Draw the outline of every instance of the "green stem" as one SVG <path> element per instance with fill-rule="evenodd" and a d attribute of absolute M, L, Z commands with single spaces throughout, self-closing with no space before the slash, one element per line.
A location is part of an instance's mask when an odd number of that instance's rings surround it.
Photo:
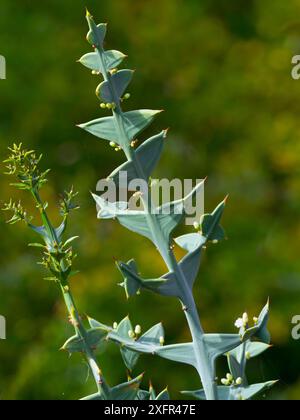
<path fill-rule="evenodd" d="M 247 376 L 246 373 L 247 361 L 246 352 L 247 346 L 247 342 L 246 342 L 242 344 L 242 350 L 241 367 L 241 371 L 243 382 L 243 386 L 247 386 L 248 384 Z"/>
<path fill-rule="evenodd" d="M 204 340 L 204 331 L 202 327 L 199 315 L 195 302 L 193 294 L 169 244 L 158 246 L 158 250 L 164 260 L 169 271 L 174 273 L 176 277 L 178 287 L 181 292 L 181 301 L 189 327 L 191 333 L 197 365 L 197 370 L 201 380 L 206 396 L 207 400 L 218 400 L 215 379 L 215 372 L 211 371 L 209 357 L 206 350 Z M 103 49 L 95 48 L 99 55 L 101 66 L 100 70 L 104 78 L 109 84 L 112 96 L 116 105 L 113 114 L 115 118 L 118 133 L 124 144 L 129 145 L 123 149 L 128 161 L 132 162 L 139 177 L 147 182 L 147 178 L 133 148 L 131 148 L 130 141 L 126 132 L 124 122 L 124 117 L 121 105 L 120 99 L 117 95 L 114 85 L 112 82 L 111 77 L 106 68 L 105 60 L 103 56 Z M 152 212 L 152 204 L 149 194 L 148 201 L 141 197 L 145 210 L 148 225 L 153 235 L 156 239 L 156 244 L 164 244 L 165 242 L 160 226 L 155 216 Z"/>
<path fill-rule="evenodd" d="M 78 311 L 71 291 L 69 286 L 67 282 L 66 281 L 64 285 L 60 284 L 61 290 L 67 310 L 73 325 L 76 333 L 82 340 L 84 347 L 84 353 L 97 386 L 98 391 L 101 396 L 104 392 L 103 386 L 104 382 L 104 379 L 101 371 L 98 365 L 93 351 L 89 345 L 88 342 L 87 332 L 84 326 L 81 318 Z"/>
<path fill-rule="evenodd" d="M 32 195 L 40 212 L 41 217 L 43 224 L 52 240 L 55 245 L 58 245 L 58 240 L 56 232 L 50 221 L 50 220 L 45 209 L 45 206 L 39 194 L 39 192 L 32 188 L 31 193 Z"/>

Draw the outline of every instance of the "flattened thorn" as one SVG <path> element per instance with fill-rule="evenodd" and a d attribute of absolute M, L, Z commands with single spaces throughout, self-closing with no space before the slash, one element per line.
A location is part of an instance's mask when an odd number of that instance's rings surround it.
<path fill-rule="evenodd" d="M 224 202 L 226 205 L 227 203 L 227 202 L 229 199 L 229 194 L 225 197 Z"/>
<path fill-rule="evenodd" d="M 183 306 L 182 310 L 183 308 L 183 311 L 187 312 L 188 311 L 188 307 L 187 306 Z"/>

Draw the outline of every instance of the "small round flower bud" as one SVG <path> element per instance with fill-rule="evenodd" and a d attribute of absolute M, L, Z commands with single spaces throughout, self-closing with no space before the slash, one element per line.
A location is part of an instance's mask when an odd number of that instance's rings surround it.
<path fill-rule="evenodd" d="M 130 93 L 126 93 L 124 96 L 124 99 L 128 100 L 129 98 L 130 100 L 131 94 Z"/>
<path fill-rule="evenodd" d="M 106 104 L 105 103 L 101 103 L 100 106 L 100 108 L 105 109 L 106 108 Z"/>
<path fill-rule="evenodd" d="M 256 325 L 258 322 L 258 318 L 256 317 L 254 317 L 253 320 Z"/>
<path fill-rule="evenodd" d="M 229 372 L 226 376 L 226 377 L 229 382 L 233 381 L 233 377 Z"/>
<path fill-rule="evenodd" d="M 118 324 L 119 323 L 115 322 L 113 324 L 113 329 L 117 329 L 118 328 Z"/>
<path fill-rule="evenodd" d="M 140 335 L 142 330 L 140 325 L 137 325 L 135 328 L 135 333 L 136 335 Z"/>
<path fill-rule="evenodd" d="M 237 385 L 241 385 L 243 382 L 242 378 L 240 377 L 236 379 L 236 383 Z"/>
<path fill-rule="evenodd" d="M 130 330 L 128 331 L 128 335 L 130 338 L 134 338 L 135 336 L 135 335 L 134 331 Z"/>
<path fill-rule="evenodd" d="M 114 142 L 110 142 L 109 144 L 112 148 L 116 148 L 117 146 L 118 145 Z"/>
<path fill-rule="evenodd" d="M 194 229 L 198 231 L 200 228 L 200 224 L 198 222 L 194 222 L 193 227 L 194 225 Z"/>
<path fill-rule="evenodd" d="M 221 382 L 224 386 L 228 386 L 229 385 L 229 381 L 227 379 L 223 378 L 222 380 L 221 378 Z"/>
<path fill-rule="evenodd" d="M 165 342 L 165 340 L 163 336 L 161 336 L 159 340 L 160 345 L 162 345 L 163 346 Z"/>
<path fill-rule="evenodd" d="M 249 322 L 249 318 L 247 313 L 244 313 L 243 315 L 243 319 L 242 317 L 244 325 L 247 325 Z"/>
<path fill-rule="evenodd" d="M 133 148 L 138 144 L 138 140 L 133 140 L 131 143 L 131 147 Z"/>
<path fill-rule="evenodd" d="M 111 103 L 107 103 L 106 106 L 107 109 L 112 109 L 112 107 L 113 107 Z"/>
<path fill-rule="evenodd" d="M 246 352 L 246 354 L 245 355 L 247 360 L 250 360 L 251 358 L 251 353 L 250 352 Z"/>

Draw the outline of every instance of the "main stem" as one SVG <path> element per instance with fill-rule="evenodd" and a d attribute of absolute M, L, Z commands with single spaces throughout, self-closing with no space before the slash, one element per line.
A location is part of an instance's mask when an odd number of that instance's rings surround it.
<path fill-rule="evenodd" d="M 59 286 L 64 299 L 65 305 L 76 334 L 83 342 L 85 357 L 94 378 L 99 395 L 105 396 L 105 391 L 103 386 L 105 383 L 101 370 L 99 367 L 93 351 L 88 342 L 87 332 L 77 309 L 74 298 L 71 291 L 69 283 L 63 272 L 61 272 L 61 278 L 59 282 Z M 31 193 L 39 209 L 44 226 L 51 235 L 52 244 L 57 246 L 59 242 L 56 232 L 49 218 L 42 200 L 39 194 L 36 190 L 32 190 Z"/>
<path fill-rule="evenodd" d="M 206 395 L 207 400 L 218 400 L 217 389 L 213 372 L 210 367 L 210 361 L 206 349 L 204 341 L 204 333 L 193 294 L 169 244 L 157 245 L 159 251 L 169 271 L 173 273 L 176 277 L 178 287 L 181 292 L 181 302 L 189 327 L 192 337 L 198 372 Z M 95 48 L 99 55 L 101 66 L 100 70 L 103 76 L 105 81 L 109 83 L 112 96 L 114 98 L 115 108 L 113 114 L 115 118 L 117 131 L 124 144 L 129 145 L 123 149 L 128 161 L 133 162 L 137 175 L 148 182 L 143 169 L 133 149 L 130 145 L 130 140 L 126 132 L 124 122 L 124 117 L 120 101 L 111 78 L 111 76 L 107 70 L 102 48 Z M 152 212 L 152 205 L 149 193 L 147 200 L 143 197 L 141 197 L 144 207 L 149 228 L 156 239 L 156 244 L 163 244 L 165 243 L 160 226 L 155 216 Z"/>

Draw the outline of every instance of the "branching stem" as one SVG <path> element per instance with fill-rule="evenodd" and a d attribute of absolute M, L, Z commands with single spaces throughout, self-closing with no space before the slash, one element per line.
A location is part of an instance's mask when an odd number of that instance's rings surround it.
<path fill-rule="evenodd" d="M 62 267 L 60 273 L 60 279 L 57 281 L 65 303 L 69 317 L 74 328 L 76 334 L 82 341 L 84 349 L 84 355 L 88 364 L 96 384 L 99 395 L 105 396 L 105 381 L 102 375 L 101 369 L 99 368 L 93 349 L 89 346 L 87 331 L 79 314 L 69 283 L 68 277 Z M 45 228 L 50 234 L 53 248 L 58 245 L 58 238 L 55 229 L 52 224 L 45 209 L 45 206 L 37 190 L 32 189 L 31 193 L 38 208 L 39 208 L 43 224 Z"/>
<path fill-rule="evenodd" d="M 215 373 L 211 370 L 209 357 L 206 350 L 203 338 L 204 334 L 199 315 L 193 294 L 182 271 L 179 266 L 169 243 L 165 243 L 161 229 L 155 214 L 153 214 L 150 193 L 147 201 L 143 196 L 141 197 L 143 204 L 149 229 L 150 229 L 154 238 L 156 238 L 156 243 L 165 244 L 157 247 L 169 271 L 174 273 L 176 277 L 178 287 L 181 292 L 181 304 L 187 309 L 184 311 L 191 332 L 197 364 L 197 370 L 199 375 L 208 400 L 217 400 L 217 389 L 215 381 Z M 112 112 L 115 119 L 117 132 L 123 144 L 125 144 L 124 152 L 128 161 L 132 162 L 140 179 L 146 180 L 148 182 L 143 169 L 134 150 L 130 145 L 130 140 L 126 132 L 124 122 L 124 116 L 121 105 L 121 101 L 116 92 L 110 73 L 107 71 L 103 49 L 99 47 L 94 49 L 98 52 L 101 66 L 100 70 L 103 76 L 105 81 L 109 83 L 111 94 L 114 99 L 115 106 Z"/>

